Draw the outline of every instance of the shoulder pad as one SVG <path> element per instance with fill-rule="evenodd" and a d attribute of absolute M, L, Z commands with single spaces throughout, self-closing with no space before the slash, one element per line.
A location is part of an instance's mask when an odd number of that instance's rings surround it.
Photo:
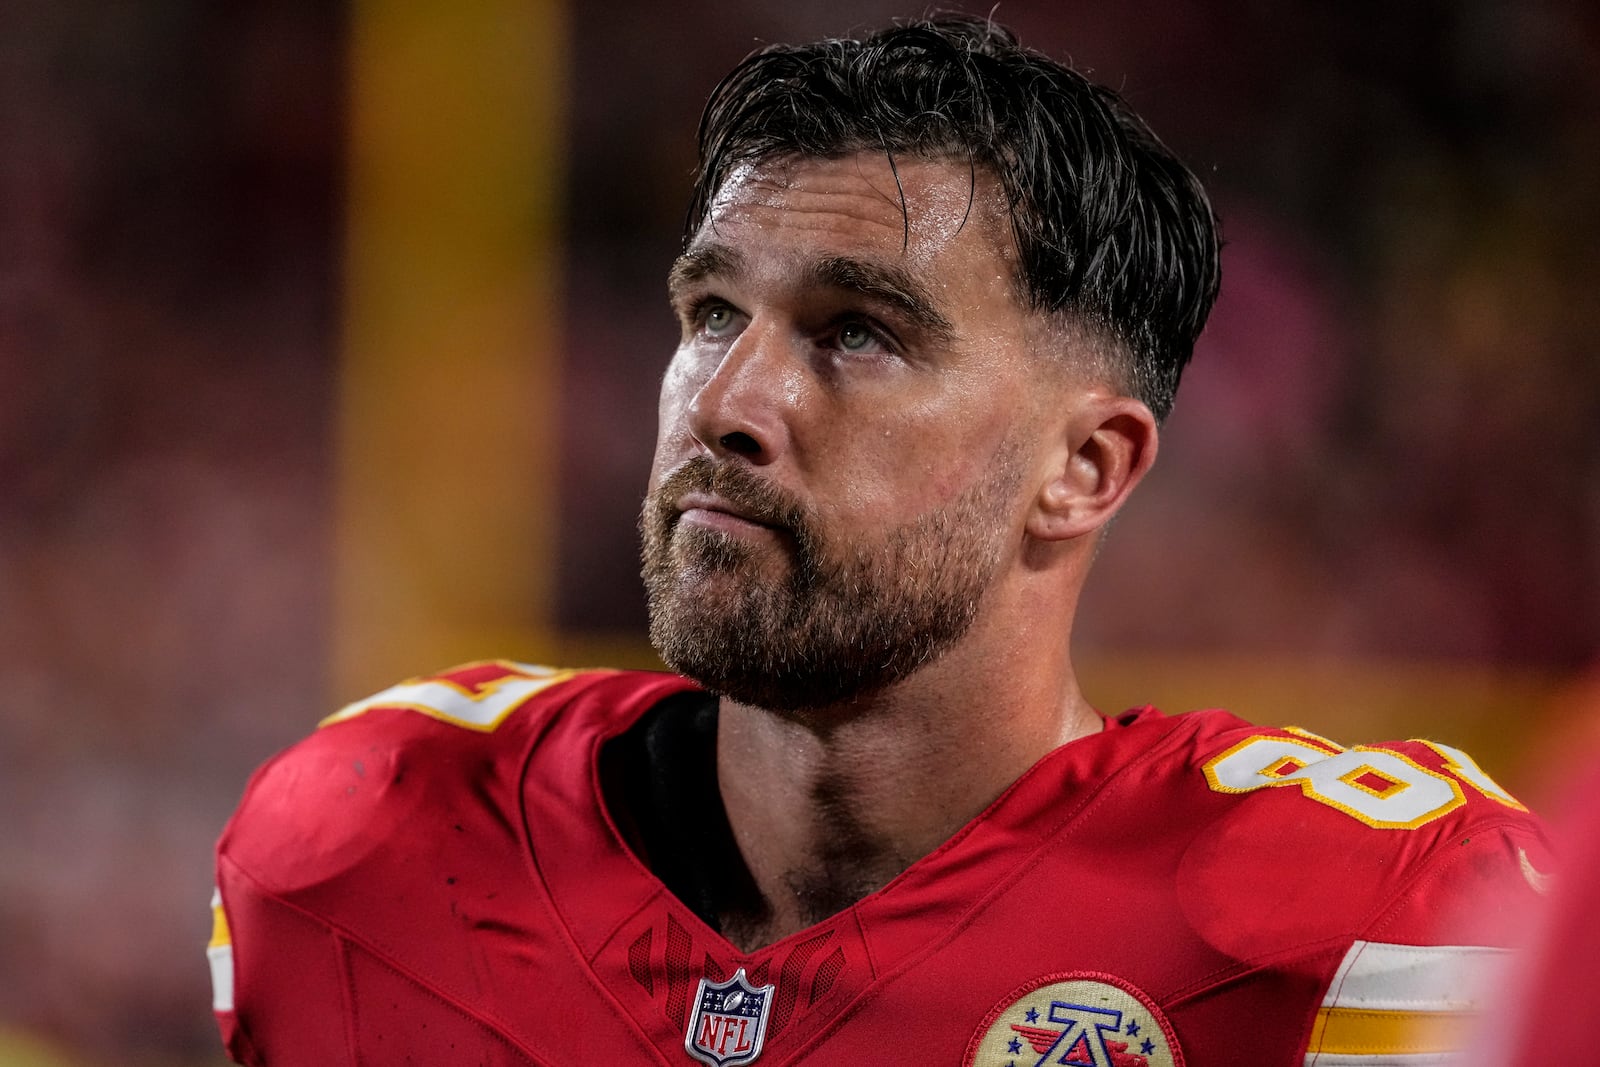
<path fill-rule="evenodd" d="M 520 769 L 537 730 L 575 695 L 571 686 L 618 675 L 613 671 L 567 671 L 496 661 L 470 664 L 429 677 L 410 680 L 348 706 L 323 721 L 314 733 L 268 762 L 254 776 L 218 847 L 232 860 L 278 892 L 322 883 L 365 865 L 374 856 L 403 856 L 490 806 L 508 812 L 517 810 Z"/>
<path fill-rule="evenodd" d="M 1433 742 L 1407 741 L 1345 747 L 1304 730 L 1252 728 L 1221 733 L 1196 750 L 1197 770 L 1209 791 L 1239 801 L 1216 811 L 1186 853 L 1177 878 L 1188 915 L 1209 940 L 1242 957 L 1260 956 L 1286 944 L 1382 933 L 1382 940 L 1410 943 L 1498 944 L 1504 938 L 1487 930 L 1489 912 L 1537 902 L 1539 872 L 1547 869 L 1541 823 L 1461 750 Z"/>

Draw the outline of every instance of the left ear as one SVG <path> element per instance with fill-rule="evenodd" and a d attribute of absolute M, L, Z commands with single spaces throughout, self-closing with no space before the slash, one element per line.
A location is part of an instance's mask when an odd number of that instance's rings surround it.
<path fill-rule="evenodd" d="M 1064 541 L 1097 531 L 1109 521 L 1156 460 L 1159 432 L 1155 418 L 1142 402 L 1127 396 L 1092 393 L 1078 398 L 1078 407 L 1072 412 L 1047 480 L 1040 488 L 1025 526 L 1028 534 L 1043 541 Z"/>

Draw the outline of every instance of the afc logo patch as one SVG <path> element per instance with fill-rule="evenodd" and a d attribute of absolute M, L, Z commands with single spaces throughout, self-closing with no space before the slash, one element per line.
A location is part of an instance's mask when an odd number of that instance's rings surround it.
<path fill-rule="evenodd" d="M 734 1067 L 752 1062 L 761 1052 L 772 1005 L 773 985 L 753 986 L 747 981 L 744 969 L 740 968 L 730 980 L 716 984 L 705 978 L 700 979 L 685 1037 L 685 1048 L 689 1055 L 711 1067 Z"/>
<path fill-rule="evenodd" d="M 962 1067 L 1183 1067 L 1183 1057 L 1170 1024 L 1148 996 L 1116 976 L 1092 972 L 1074 972 L 1044 976 L 1008 994 L 979 1026 L 967 1048 Z"/>

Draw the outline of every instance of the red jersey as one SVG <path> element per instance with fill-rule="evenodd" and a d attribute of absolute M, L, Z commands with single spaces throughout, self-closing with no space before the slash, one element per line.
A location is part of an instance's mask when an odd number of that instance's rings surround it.
<path fill-rule="evenodd" d="M 628 846 L 600 791 L 601 748 L 691 683 L 673 676 L 625 672 L 558 672 L 502 662 L 474 665 L 404 684 L 346 708 L 258 772 L 219 844 L 212 957 L 217 1018 L 237 1062 L 274 1067 L 384 1065 L 733 1065 L 922 1064 L 968 1067 L 1151 1067 L 1235 1064 L 1350 1067 L 1439 1062 L 1477 1005 L 1476 977 L 1502 953 L 1514 915 L 1533 902 L 1545 860 L 1538 823 L 1460 751 L 1422 741 L 1347 749 L 1305 732 L 1258 728 L 1217 710 L 1171 717 L 1139 708 L 1048 754 L 966 827 L 883 888 L 823 922 L 754 952 L 740 952 L 673 895 Z"/>

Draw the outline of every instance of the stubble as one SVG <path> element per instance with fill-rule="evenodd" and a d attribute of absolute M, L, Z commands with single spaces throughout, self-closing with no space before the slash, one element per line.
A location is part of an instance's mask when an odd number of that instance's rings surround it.
<path fill-rule="evenodd" d="M 1007 526 L 1004 515 L 1021 480 L 1021 463 L 1012 449 L 1001 447 L 986 478 L 950 502 L 869 540 L 836 544 L 807 507 L 741 464 L 697 455 L 672 472 L 646 499 L 641 515 L 642 573 L 648 595 L 651 643 L 671 668 L 736 701 L 773 710 L 796 711 L 825 707 L 878 690 L 912 674 L 966 635 L 999 565 Z M 748 516 L 777 530 L 779 545 L 750 543 L 700 526 L 680 526 L 675 501 L 689 491 L 715 492 Z M 787 554 L 774 570 L 773 551 Z"/>

